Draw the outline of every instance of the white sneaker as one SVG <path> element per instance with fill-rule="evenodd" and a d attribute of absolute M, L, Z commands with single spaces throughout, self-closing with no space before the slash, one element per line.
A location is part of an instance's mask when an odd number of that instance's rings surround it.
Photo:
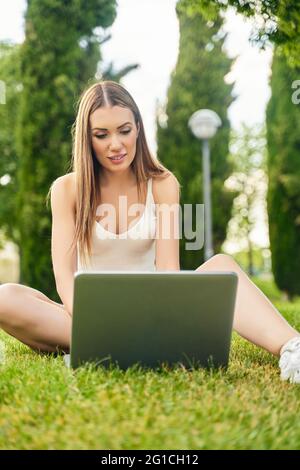
<path fill-rule="evenodd" d="M 279 366 L 281 370 L 281 379 L 289 381 L 291 383 L 300 383 L 300 336 L 296 336 L 283 345 L 280 351 L 280 355 Z"/>

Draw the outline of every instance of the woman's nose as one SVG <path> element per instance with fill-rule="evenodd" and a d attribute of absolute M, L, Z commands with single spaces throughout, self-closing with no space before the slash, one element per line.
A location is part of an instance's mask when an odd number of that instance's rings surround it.
<path fill-rule="evenodd" d="M 121 144 L 120 138 L 116 136 L 112 136 L 111 141 L 111 147 L 112 149 L 117 148 L 119 148 Z"/>

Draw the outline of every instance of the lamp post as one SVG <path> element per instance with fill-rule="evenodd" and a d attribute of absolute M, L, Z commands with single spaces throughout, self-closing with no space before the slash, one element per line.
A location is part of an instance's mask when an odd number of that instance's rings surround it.
<path fill-rule="evenodd" d="M 214 255 L 212 240 L 212 225 L 211 202 L 210 175 L 210 154 L 209 139 L 215 135 L 217 128 L 221 126 L 222 122 L 219 116 L 214 111 L 207 109 L 201 109 L 193 113 L 188 122 L 188 125 L 195 137 L 202 140 L 203 160 L 202 158 L 203 172 L 203 186 L 204 208 L 204 214 L 205 218 L 204 223 L 204 231 L 205 235 L 204 244 L 204 255 L 205 261 Z"/>

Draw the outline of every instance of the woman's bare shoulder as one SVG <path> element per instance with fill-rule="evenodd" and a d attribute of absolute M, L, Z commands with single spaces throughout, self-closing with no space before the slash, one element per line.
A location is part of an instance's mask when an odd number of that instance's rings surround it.
<path fill-rule="evenodd" d="M 75 184 L 75 172 L 72 172 L 58 177 L 54 182 L 59 181 L 63 182 L 63 184 L 73 184 L 70 182 L 74 182 Z"/>
<path fill-rule="evenodd" d="M 65 192 L 68 197 L 70 197 L 71 203 L 73 207 L 75 207 L 76 193 L 75 176 L 75 172 L 71 172 L 61 176 L 56 179 L 53 184 L 55 183 L 57 184 L 61 184 L 65 188 Z"/>
<path fill-rule="evenodd" d="M 177 199 L 177 195 L 179 191 L 179 184 L 177 179 L 174 174 L 170 172 L 163 177 L 152 177 L 152 188 L 154 201 L 157 203 L 161 203 L 165 200 L 173 199 Z"/>

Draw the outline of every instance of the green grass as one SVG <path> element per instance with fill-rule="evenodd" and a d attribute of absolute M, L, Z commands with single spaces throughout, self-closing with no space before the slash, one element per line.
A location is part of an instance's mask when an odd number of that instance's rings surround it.
<path fill-rule="evenodd" d="M 278 359 L 267 352 L 246 341 L 234 332 L 228 371 L 209 371 L 202 369 L 187 371 L 179 366 L 169 369 L 165 367 L 155 371 L 142 369 L 136 366 L 124 371 L 116 367 L 109 370 L 90 366 L 71 371 L 64 366 L 62 357 L 39 355 L 23 344 L 1 331 L 0 338 L 6 345 L 6 360 L 0 367 L 0 449 L 7 449 L 300 449 L 300 386 L 281 381 L 279 376 Z M 290 303 L 279 301 L 274 303 L 293 326 L 300 328 L 300 302 Z M 273 285 L 264 281 L 270 296 L 277 295 Z"/>

